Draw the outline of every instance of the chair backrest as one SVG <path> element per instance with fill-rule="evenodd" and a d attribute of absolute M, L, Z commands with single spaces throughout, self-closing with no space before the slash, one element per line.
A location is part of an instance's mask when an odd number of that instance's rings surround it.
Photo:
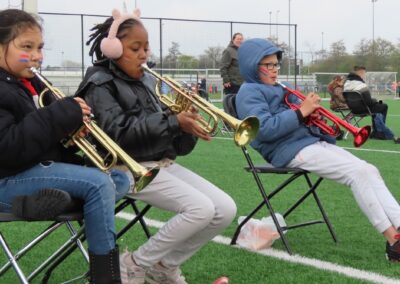
<path fill-rule="evenodd" d="M 344 97 L 348 106 L 353 114 L 358 115 L 372 115 L 372 114 L 369 108 L 365 102 L 361 93 L 357 91 L 346 91 L 342 93 Z"/>
<path fill-rule="evenodd" d="M 238 118 L 237 112 L 236 109 L 235 101 L 236 97 L 236 94 L 226 94 L 223 100 L 224 109 L 227 113 L 236 118 Z"/>

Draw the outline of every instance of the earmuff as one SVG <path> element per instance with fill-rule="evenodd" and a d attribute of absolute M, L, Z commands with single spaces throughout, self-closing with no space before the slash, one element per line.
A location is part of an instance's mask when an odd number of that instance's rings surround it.
<path fill-rule="evenodd" d="M 104 56 L 111 59 L 117 59 L 121 57 L 123 52 L 123 47 L 121 41 L 117 38 L 117 34 L 119 26 L 124 22 L 129 19 L 134 19 L 140 21 L 140 9 L 135 9 L 132 14 L 124 13 L 123 15 L 119 10 L 115 9 L 112 11 L 113 21 L 110 27 L 107 38 L 102 39 L 100 45 L 100 49 Z"/>

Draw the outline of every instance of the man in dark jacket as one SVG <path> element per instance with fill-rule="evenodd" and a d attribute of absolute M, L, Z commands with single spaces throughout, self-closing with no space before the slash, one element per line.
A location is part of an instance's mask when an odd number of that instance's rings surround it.
<path fill-rule="evenodd" d="M 366 67 L 362 66 L 354 66 L 353 71 L 349 73 L 345 82 L 344 87 L 344 92 L 352 91 L 356 91 L 360 92 L 363 97 L 364 101 L 369 108 L 372 113 L 375 114 L 381 113 L 382 117 L 382 124 L 386 125 L 386 118 L 388 110 L 388 105 L 382 102 L 383 101 L 378 101 L 374 98 L 372 98 L 369 88 L 365 82 L 366 74 Z M 377 129 L 375 121 L 375 116 L 372 116 L 372 122 L 373 130 L 370 137 L 377 139 L 389 139 Z M 395 143 L 400 143 L 399 139 L 395 137 Z"/>

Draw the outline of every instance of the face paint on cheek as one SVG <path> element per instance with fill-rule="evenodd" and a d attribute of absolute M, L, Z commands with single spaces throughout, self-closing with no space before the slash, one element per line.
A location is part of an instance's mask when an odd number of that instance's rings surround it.
<path fill-rule="evenodd" d="M 29 61 L 30 56 L 28 54 L 24 53 L 20 55 L 19 62 L 26 63 L 30 62 Z"/>
<path fill-rule="evenodd" d="M 269 77 L 270 75 L 270 73 L 268 69 L 262 66 L 260 67 L 260 71 L 264 76 Z"/>

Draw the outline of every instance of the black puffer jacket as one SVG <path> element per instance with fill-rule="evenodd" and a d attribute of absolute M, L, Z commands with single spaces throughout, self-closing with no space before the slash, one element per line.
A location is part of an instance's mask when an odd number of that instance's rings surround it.
<path fill-rule="evenodd" d="M 75 130 L 82 124 L 82 111 L 77 102 L 71 98 L 67 98 L 53 103 L 49 106 L 41 109 L 36 109 L 32 97 L 23 84 L 19 82 L 16 78 L 0 68 L 0 178 L 10 176 L 32 167 L 40 162 L 49 160 L 56 161 L 70 161 L 73 155 L 61 145 L 60 140 L 66 137 Z M 33 78 L 32 83 L 37 91 L 41 89 L 41 83 Z"/>
<path fill-rule="evenodd" d="M 157 161 L 163 158 L 175 159 L 179 155 L 185 155 L 191 152 L 195 145 L 197 140 L 194 136 L 181 131 L 176 115 L 171 113 L 167 108 L 160 103 L 154 92 L 156 80 L 149 74 L 145 74 L 141 80 L 135 80 L 129 77 L 123 72 L 111 61 L 105 61 L 88 69 L 84 80 L 77 91 L 76 95 L 84 98 L 91 107 L 98 125 L 131 156 L 137 161 Z"/>

